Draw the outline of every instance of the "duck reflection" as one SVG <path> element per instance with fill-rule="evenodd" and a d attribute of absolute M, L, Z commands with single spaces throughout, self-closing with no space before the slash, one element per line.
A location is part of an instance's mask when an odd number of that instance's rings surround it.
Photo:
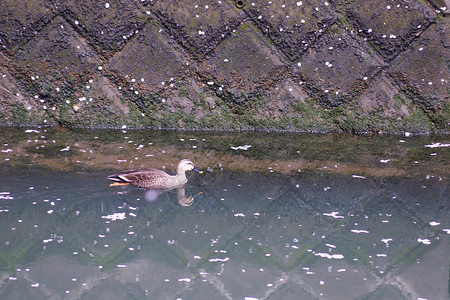
<path fill-rule="evenodd" d="M 186 196 L 185 186 L 181 186 L 181 187 L 176 188 L 177 194 L 177 201 L 179 205 L 184 207 L 191 206 L 194 202 L 194 197 L 196 196 L 189 195 L 191 196 Z M 144 197 L 147 202 L 152 203 L 157 201 L 160 196 L 161 195 L 175 189 L 170 189 L 172 190 L 147 190 L 145 193 Z M 201 192 L 196 195 L 198 195 L 202 193 L 203 192 Z"/>
<path fill-rule="evenodd" d="M 194 202 L 194 196 L 187 196 L 186 198 L 185 192 L 185 188 L 184 186 L 177 189 L 177 196 L 178 202 L 180 206 L 191 206 Z"/>

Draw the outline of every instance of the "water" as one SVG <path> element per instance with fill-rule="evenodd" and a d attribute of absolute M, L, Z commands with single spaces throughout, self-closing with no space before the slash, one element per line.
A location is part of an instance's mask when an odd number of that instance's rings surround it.
<path fill-rule="evenodd" d="M 0 129 L 0 299 L 389 299 L 449 299 L 449 237 L 450 232 L 448 179 L 450 174 L 448 136 L 429 137 L 321 135 L 193 133 L 184 132 L 69 131 L 52 129 Z M 171 173 L 181 158 L 191 158 L 205 174 L 189 174 L 189 181 L 184 190 L 164 193 L 156 199 L 146 191 L 131 187 L 109 187 L 106 176 L 120 170 L 144 167 L 164 168 Z"/>

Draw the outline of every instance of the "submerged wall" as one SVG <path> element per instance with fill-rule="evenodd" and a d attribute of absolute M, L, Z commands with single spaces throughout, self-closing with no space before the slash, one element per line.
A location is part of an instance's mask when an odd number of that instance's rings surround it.
<path fill-rule="evenodd" d="M 450 0 L 374 0 L 234 1 L 126 0 L 85 1 L 31 0 L 24 3 L 11 0 L 1 0 L 0 8 L 0 125 L 60 125 L 70 127 L 114 127 L 202 129 L 379 132 L 450 132 L 450 109 L 448 80 L 450 72 L 450 31 L 448 19 Z"/>

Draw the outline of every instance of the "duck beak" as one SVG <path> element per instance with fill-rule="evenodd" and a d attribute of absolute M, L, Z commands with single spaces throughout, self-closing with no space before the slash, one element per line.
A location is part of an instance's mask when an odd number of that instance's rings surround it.
<path fill-rule="evenodd" d="M 193 170 L 194 171 L 200 173 L 198 174 L 202 174 L 204 172 L 194 167 Z"/>

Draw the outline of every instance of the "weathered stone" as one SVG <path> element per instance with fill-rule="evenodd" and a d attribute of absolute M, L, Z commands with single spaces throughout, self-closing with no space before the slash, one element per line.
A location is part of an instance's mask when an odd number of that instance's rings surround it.
<path fill-rule="evenodd" d="M 77 73 L 91 72 L 98 67 L 101 61 L 94 51 L 90 47 L 85 39 L 81 38 L 63 18 L 56 18 L 41 31 L 28 43 L 17 52 L 14 58 L 14 62 L 19 68 L 28 70 L 36 75 L 44 75 L 56 72 L 62 76 Z"/>
<path fill-rule="evenodd" d="M 203 90 L 196 81 L 191 79 L 179 83 L 173 91 L 166 91 L 165 95 L 165 99 L 167 99 L 166 104 L 169 110 L 173 112 L 180 112 L 186 115 L 195 115 L 204 113 L 202 109 L 198 109 L 200 105 L 195 105 L 196 102 L 200 102 L 203 101 L 206 105 L 205 98 L 206 98 Z M 214 103 L 208 102 L 212 110 L 214 106 Z"/>
<path fill-rule="evenodd" d="M 392 83 L 393 80 L 384 76 L 373 82 L 365 93 L 361 95 L 359 102 L 357 105 L 361 107 L 365 112 L 369 112 L 383 108 L 382 116 L 390 117 L 409 116 L 408 108 L 405 104 L 396 102 L 394 98 L 395 96 L 399 95 L 401 91 L 399 89 L 396 85 Z"/>
<path fill-rule="evenodd" d="M 17 46 L 22 44 L 28 41 L 32 38 L 48 23 L 49 23 L 55 13 L 53 8 L 48 1 L 42 0 L 20 2 L 12 0 L 2 0 L 0 3 L 0 47 L 6 48 L 12 50 Z"/>
<path fill-rule="evenodd" d="M 440 35 L 435 25 L 423 34 L 418 40 L 411 44 L 407 51 L 398 56 L 393 62 L 393 66 L 390 70 L 392 75 L 402 87 L 402 89 L 417 101 L 425 109 L 434 111 L 442 109 L 449 96 L 448 90 L 450 74 L 449 63 L 450 51 L 442 44 Z"/>
<path fill-rule="evenodd" d="M 158 23 L 151 23 L 143 29 L 136 38 L 131 41 L 123 50 L 117 53 L 108 63 L 110 69 L 126 79 L 131 85 L 138 85 L 143 92 L 150 91 L 157 91 L 162 89 L 169 85 L 184 75 L 189 68 L 189 61 L 185 51 L 174 42 L 161 27 Z"/>
<path fill-rule="evenodd" d="M 13 76 L 9 72 L 6 67 L 0 66 L 0 106 L 2 109 L 0 112 L 0 125 L 20 125 L 29 120 L 28 115 L 31 111 L 35 112 L 39 109 L 39 105 L 34 101 L 24 96 L 21 92 L 18 84 Z"/>
<path fill-rule="evenodd" d="M 180 44 L 189 49 L 192 55 L 201 59 L 201 56 L 209 53 L 214 50 L 218 43 L 231 33 L 234 28 L 236 28 L 243 19 L 236 7 L 227 1 L 217 1 L 213 3 L 207 0 L 194 1 L 167 0 L 163 1 L 159 1 L 152 7 L 152 11 L 161 16 L 161 20 Z"/>
<path fill-rule="evenodd" d="M 0 113 L 6 124 L 32 124 L 83 127 L 193 128 L 236 130 L 248 129 L 263 130 L 377 132 L 449 132 L 450 107 L 448 94 L 450 31 L 445 0 L 412 0 L 407 2 L 346 0 L 262 1 L 200 0 L 194 3 L 180 0 L 114 0 L 103 2 L 48 0 L 30 0 L 24 6 L 5 0 L 0 3 L 0 65 L 2 69 L 1 96 Z"/>
<path fill-rule="evenodd" d="M 306 50 L 320 38 L 333 23 L 336 19 L 336 14 L 331 7 L 330 2 L 313 0 L 305 1 L 285 1 L 279 0 L 271 1 L 266 0 L 262 1 L 257 1 L 248 4 L 245 8 L 249 15 L 259 28 L 275 42 L 290 59 L 294 60 L 299 59 Z"/>
<path fill-rule="evenodd" d="M 310 48 L 309 53 L 304 56 L 297 65 L 297 73 L 306 81 L 308 85 L 313 87 L 312 93 L 321 93 L 326 106 L 335 106 L 345 101 L 343 97 L 345 97 L 360 93 L 361 90 L 367 83 L 383 66 L 382 59 L 358 37 L 336 26 L 325 34 L 319 43 Z"/>
<path fill-rule="evenodd" d="M 54 118 L 59 124 L 72 127 L 120 127 L 126 122 L 125 120 L 130 117 L 130 110 L 129 106 L 121 101 L 122 95 L 114 83 L 104 76 L 100 74 L 94 74 L 84 85 L 74 92 L 72 99 L 59 104 L 56 108 L 58 114 Z"/>
<path fill-rule="evenodd" d="M 437 9 L 441 11 L 445 14 L 447 15 L 450 14 L 450 0 L 430 0 L 430 1 L 434 6 Z"/>
<path fill-rule="evenodd" d="M 97 50 L 109 56 L 126 45 L 131 38 L 145 25 L 147 18 L 145 10 L 142 6 L 143 2 L 135 0 L 131 1 L 111 0 L 106 2 L 92 1 L 87 1 L 67 0 L 62 1 L 58 0 L 53 0 L 55 6 L 63 15 L 69 23 L 89 41 L 91 45 L 95 46 Z"/>
<path fill-rule="evenodd" d="M 82 126 L 101 125 L 96 123 L 96 117 L 106 110 L 114 111 L 120 114 L 127 115 L 129 111 L 127 106 L 120 103 L 121 95 L 116 86 L 105 77 L 101 75 L 102 71 L 101 60 L 89 45 L 84 38 L 80 37 L 64 19 L 58 17 L 51 22 L 16 54 L 13 62 L 20 75 L 21 82 L 24 87 L 24 94 L 30 114 L 36 111 L 45 112 L 48 119 L 47 124 L 54 121 L 66 126 Z M 39 121 L 43 121 L 45 116 L 41 116 Z M 36 114 L 33 119 L 37 118 Z"/>
<path fill-rule="evenodd" d="M 439 30 L 441 37 L 442 43 L 445 48 L 450 48 L 450 23 L 447 17 L 442 23 L 437 26 L 437 30 Z"/>
<path fill-rule="evenodd" d="M 100 74 L 95 74 L 91 79 L 86 82 L 83 88 L 81 88 L 75 93 L 75 97 L 71 104 L 77 104 L 81 108 L 94 105 L 95 103 L 100 101 L 107 106 L 122 112 L 126 115 L 130 112 L 128 106 L 122 104 L 120 100 L 122 96 L 120 92 L 115 85 L 109 79 L 104 76 Z"/>
<path fill-rule="evenodd" d="M 371 42 L 373 47 L 386 59 L 390 60 L 403 51 L 414 38 L 426 29 L 435 18 L 435 15 L 433 11 L 416 0 L 407 2 L 395 3 L 389 0 L 357 0 L 348 5 L 348 14 L 355 24 L 359 33 L 364 36 Z"/>
<path fill-rule="evenodd" d="M 68 99 L 73 98 L 85 79 L 83 77 L 96 72 L 101 62 L 99 58 L 86 41 L 78 35 L 64 19 L 57 17 L 42 30 L 28 43 L 16 52 L 13 63 L 17 71 L 16 77 L 20 76 L 22 85 L 27 96 L 32 96 L 46 105 L 56 105 Z"/>
<path fill-rule="evenodd" d="M 309 97 L 302 87 L 304 85 L 301 81 L 297 83 L 290 79 L 288 79 L 276 85 L 268 94 L 264 96 L 264 100 L 263 109 L 256 109 L 256 116 L 262 120 L 268 119 L 282 124 L 279 129 L 284 130 L 311 131 L 322 132 L 337 129 L 333 123 L 329 120 L 327 112 L 313 99 Z"/>
<path fill-rule="evenodd" d="M 222 88 L 234 87 L 243 90 L 254 88 L 262 78 L 272 74 L 276 68 L 281 66 L 287 61 L 283 57 L 282 53 L 278 51 L 273 43 L 262 35 L 260 31 L 250 22 L 245 22 L 235 30 L 233 34 L 219 45 L 212 56 L 201 69 L 205 71 L 224 84 Z"/>
<path fill-rule="evenodd" d="M 305 103 L 305 101 L 308 97 L 307 93 L 302 89 L 300 84 L 288 79 L 288 80 L 281 82 L 272 89 L 268 96 L 268 100 L 265 106 L 265 111 L 261 113 L 266 116 L 280 117 L 285 116 L 296 116 L 299 114 L 293 109 L 297 102 Z"/>

